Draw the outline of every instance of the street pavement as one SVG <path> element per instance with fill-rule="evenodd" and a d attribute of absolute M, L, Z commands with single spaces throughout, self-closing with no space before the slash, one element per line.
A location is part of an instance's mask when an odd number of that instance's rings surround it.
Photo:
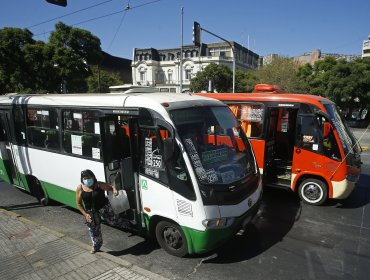
<path fill-rule="evenodd" d="M 164 280 L 166 278 L 132 264 L 122 259 L 106 253 L 100 252 L 93 254 L 89 253 L 90 246 L 86 244 L 71 238 L 33 222 L 13 212 L 2 209 L 0 209 L 0 279 L 30 279 L 34 280 L 49 279 L 67 280 L 68 279 L 92 279 L 97 280 L 124 279 L 147 280 L 151 279 L 156 280 Z"/>

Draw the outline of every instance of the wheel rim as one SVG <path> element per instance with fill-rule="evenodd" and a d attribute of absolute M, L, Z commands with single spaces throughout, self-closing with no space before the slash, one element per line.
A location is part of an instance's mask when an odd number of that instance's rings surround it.
<path fill-rule="evenodd" d="M 321 200 L 323 196 L 323 192 L 322 187 L 317 183 L 313 182 L 309 182 L 303 185 L 301 193 L 305 200 L 311 203 L 315 203 L 320 201 Z"/>
<path fill-rule="evenodd" d="M 181 247 L 183 243 L 181 234 L 176 228 L 170 227 L 166 227 L 163 232 L 163 234 L 164 240 L 167 246 L 171 248 L 176 250 L 180 248 L 182 248 Z"/>

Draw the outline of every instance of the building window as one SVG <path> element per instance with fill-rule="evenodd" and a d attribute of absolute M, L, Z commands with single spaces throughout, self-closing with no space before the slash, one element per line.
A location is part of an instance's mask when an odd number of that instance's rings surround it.
<path fill-rule="evenodd" d="M 146 72 L 145 71 L 141 71 L 140 74 L 140 81 L 144 82 L 145 80 L 146 82 Z"/>
<path fill-rule="evenodd" d="M 192 71 L 191 69 L 185 69 L 185 78 L 186 80 L 190 80 L 191 79 L 191 75 Z"/>
<path fill-rule="evenodd" d="M 232 57 L 232 56 L 230 48 L 226 47 L 220 47 L 216 48 L 210 48 L 209 52 L 212 57 Z"/>
<path fill-rule="evenodd" d="M 172 74 L 173 76 L 172 72 L 169 71 L 168 74 L 168 82 L 171 83 L 172 83 L 172 76 L 173 78 Z"/>
<path fill-rule="evenodd" d="M 159 82 L 163 82 L 164 80 L 164 73 L 162 71 L 158 71 L 157 73 L 156 71 L 156 80 Z"/>

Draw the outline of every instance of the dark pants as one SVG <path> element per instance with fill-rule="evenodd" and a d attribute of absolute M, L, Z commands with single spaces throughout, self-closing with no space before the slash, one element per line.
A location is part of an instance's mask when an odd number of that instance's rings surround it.
<path fill-rule="evenodd" d="M 114 214 L 111 206 L 109 203 L 99 210 L 92 210 L 86 211 L 91 215 L 92 222 L 87 224 L 90 238 L 91 238 L 93 248 L 96 252 L 102 247 L 103 241 L 101 229 L 101 217 L 103 217 L 104 221 L 108 224 L 115 227 L 123 229 L 129 228 L 129 222 L 125 219 Z"/>

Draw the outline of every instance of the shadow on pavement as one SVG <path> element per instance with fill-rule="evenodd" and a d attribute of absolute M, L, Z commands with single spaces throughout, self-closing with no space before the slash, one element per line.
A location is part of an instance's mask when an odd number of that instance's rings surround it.
<path fill-rule="evenodd" d="M 28 209 L 42 207 L 39 202 L 35 202 L 33 203 L 28 203 L 16 205 L 12 205 L 2 206 L 0 208 L 2 208 L 8 211 L 13 211 L 17 210 Z"/>
<path fill-rule="evenodd" d="M 159 244 L 158 246 L 156 242 L 153 242 L 153 240 L 143 240 L 143 241 L 129 248 L 123 250 L 117 251 L 107 251 L 107 253 L 118 257 L 123 255 L 127 255 L 130 254 L 135 256 L 146 255 L 150 254 L 151 252 L 155 250 L 160 249 Z"/>
<path fill-rule="evenodd" d="M 295 223 L 300 218 L 301 210 L 301 203 L 296 194 L 289 192 L 269 188 L 265 188 L 264 193 L 264 197 L 258 214 L 248 226 L 243 235 L 239 236 L 238 235 L 223 246 L 213 252 L 217 255 L 213 258 L 209 258 L 203 263 L 218 263 L 222 264 L 239 262 L 251 259 L 259 255 L 284 239 Z"/>

